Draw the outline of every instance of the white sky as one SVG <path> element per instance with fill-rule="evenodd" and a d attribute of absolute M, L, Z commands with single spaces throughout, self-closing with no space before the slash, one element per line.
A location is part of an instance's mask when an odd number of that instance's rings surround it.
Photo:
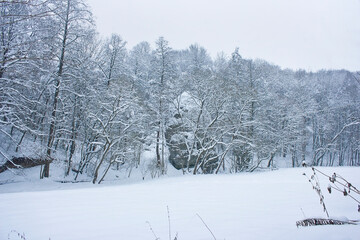
<path fill-rule="evenodd" d="M 354 71 L 360 70 L 360 0 L 87 0 L 91 7 L 96 19 L 98 32 L 103 36 L 110 36 L 112 32 L 121 35 L 126 42 L 129 49 L 143 40 L 153 44 L 158 37 L 162 36 L 168 41 L 173 49 L 187 49 L 192 43 L 197 43 L 207 49 L 211 56 L 215 57 L 218 53 L 223 51 L 228 56 L 238 47 L 242 56 L 246 58 L 261 58 L 284 68 L 301 69 L 315 71 L 321 69 L 346 69 Z"/>

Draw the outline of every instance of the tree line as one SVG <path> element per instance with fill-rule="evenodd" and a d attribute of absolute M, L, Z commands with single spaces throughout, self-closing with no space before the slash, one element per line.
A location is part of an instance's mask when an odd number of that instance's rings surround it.
<path fill-rule="evenodd" d="M 99 39 L 91 11 L 83 0 L 2 0 L 0 4 L 0 115 L 1 135 L 3 139 L 11 140 L 15 153 L 19 155 L 22 145 L 33 142 L 41 146 L 36 154 L 47 159 L 40 177 L 49 177 L 51 160 L 60 161 L 66 166 L 64 174 L 76 173 L 75 178 L 84 173 L 90 174 L 94 183 L 103 181 L 109 169 L 119 169 L 124 166 L 138 168 L 144 151 L 154 151 L 155 157 L 148 166 L 153 176 L 166 174 L 168 163 L 186 173 L 198 174 L 203 173 L 253 171 L 259 167 L 272 167 L 280 162 L 288 166 L 297 167 L 304 161 L 315 166 L 360 166 L 360 73 L 343 70 L 325 70 L 314 73 L 301 70 L 282 69 L 265 61 L 244 59 L 236 48 L 229 58 L 221 53 L 213 60 L 204 48 L 195 44 L 184 50 L 174 50 L 163 37 L 157 38 L 154 49 L 148 42 L 142 42 L 128 50 L 125 42 L 117 33 L 106 39 Z M 7 151 L 0 147 L 0 154 L 3 159 L 10 159 Z"/>

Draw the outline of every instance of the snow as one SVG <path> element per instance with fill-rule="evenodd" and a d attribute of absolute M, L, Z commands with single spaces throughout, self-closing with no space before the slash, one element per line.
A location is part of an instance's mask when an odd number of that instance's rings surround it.
<path fill-rule="evenodd" d="M 155 239 L 149 224 L 159 239 L 169 239 L 169 224 L 167 207 L 169 207 L 172 240 L 178 232 L 178 239 L 213 239 L 211 234 L 198 216 L 200 216 L 218 239 L 297 239 L 301 240 L 322 239 L 360 239 L 360 225 L 296 227 L 296 221 L 311 217 L 326 217 L 319 203 L 318 196 L 302 173 L 311 174 L 311 168 L 297 168 L 263 172 L 235 174 L 161 177 L 153 180 L 119 181 L 105 182 L 99 186 L 88 183 L 63 184 L 50 180 L 37 180 L 0 185 L 0 239 L 20 239 L 14 231 L 25 234 L 27 240 L 65 240 L 148 239 Z M 326 187 L 328 183 L 326 178 L 319 177 L 322 185 L 326 205 L 330 214 L 338 219 L 359 219 L 360 215 L 357 211 L 357 204 L 351 199 L 343 196 L 339 193 L 327 194 Z M 360 186 L 360 168 L 320 168 L 330 176 L 334 171 L 346 178 L 355 186 Z"/>

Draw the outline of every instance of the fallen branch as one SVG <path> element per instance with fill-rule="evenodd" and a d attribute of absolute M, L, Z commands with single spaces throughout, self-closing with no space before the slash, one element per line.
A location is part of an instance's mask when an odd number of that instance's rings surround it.
<path fill-rule="evenodd" d="M 332 219 L 314 218 L 310 218 L 302 220 L 296 222 L 296 226 L 298 227 L 301 226 L 305 227 L 308 226 L 327 225 L 346 225 L 348 224 L 353 225 L 357 225 L 359 221 L 355 220 L 345 220 L 347 221 L 341 220 Z"/>
<path fill-rule="evenodd" d="M 6 163 L 1 166 L 0 167 L 0 173 L 1 173 L 9 169 L 13 168 L 17 169 L 22 168 L 29 168 L 45 164 L 46 161 L 48 161 L 52 162 L 54 160 L 52 159 L 46 159 L 48 158 L 43 159 L 39 159 L 24 157 L 15 157 L 10 160 L 7 160 Z"/>

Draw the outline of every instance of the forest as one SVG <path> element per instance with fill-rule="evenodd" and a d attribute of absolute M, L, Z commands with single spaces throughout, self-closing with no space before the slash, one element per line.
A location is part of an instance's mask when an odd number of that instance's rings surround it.
<path fill-rule="evenodd" d="M 152 152 L 154 157 L 145 165 L 152 177 L 165 175 L 170 165 L 186 174 L 207 174 L 249 172 L 262 168 L 271 168 L 281 166 L 299 167 L 303 163 L 315 166 L 360 166 L 360 72 L 352 72 L 345 70 L 324 70 L 313 72 L 285 69 L 262 60 L 244 59 L 236 48 L 230 56 L 220 53 L 215 59 L 211 58 L 206 49 L 196 43 L 183 50 L 171 49 L 171 42 L 160 36 L 154 43 L 142 42 L 131 48 L 121 36 L 114 33 L 110 38 L 102 39 L 97 32 L 94 16 L 84 0 L 1 0 L 0 5 L 0 142 L 0 165 L 17 157 L 28 157 L 44 160 L 40 176 L 45 179 L 51 175 L 51 167 L 54 163 L 64 165 L 64 176 L 72 175 L 74 179 L 83 174 L 91 177 L 93 184 L 102 182 L 109 170 L 130 169 L 136 168 L 142 164 L 144 153 Z M 33 145 L 32 152 L 24 147 Z"/>

